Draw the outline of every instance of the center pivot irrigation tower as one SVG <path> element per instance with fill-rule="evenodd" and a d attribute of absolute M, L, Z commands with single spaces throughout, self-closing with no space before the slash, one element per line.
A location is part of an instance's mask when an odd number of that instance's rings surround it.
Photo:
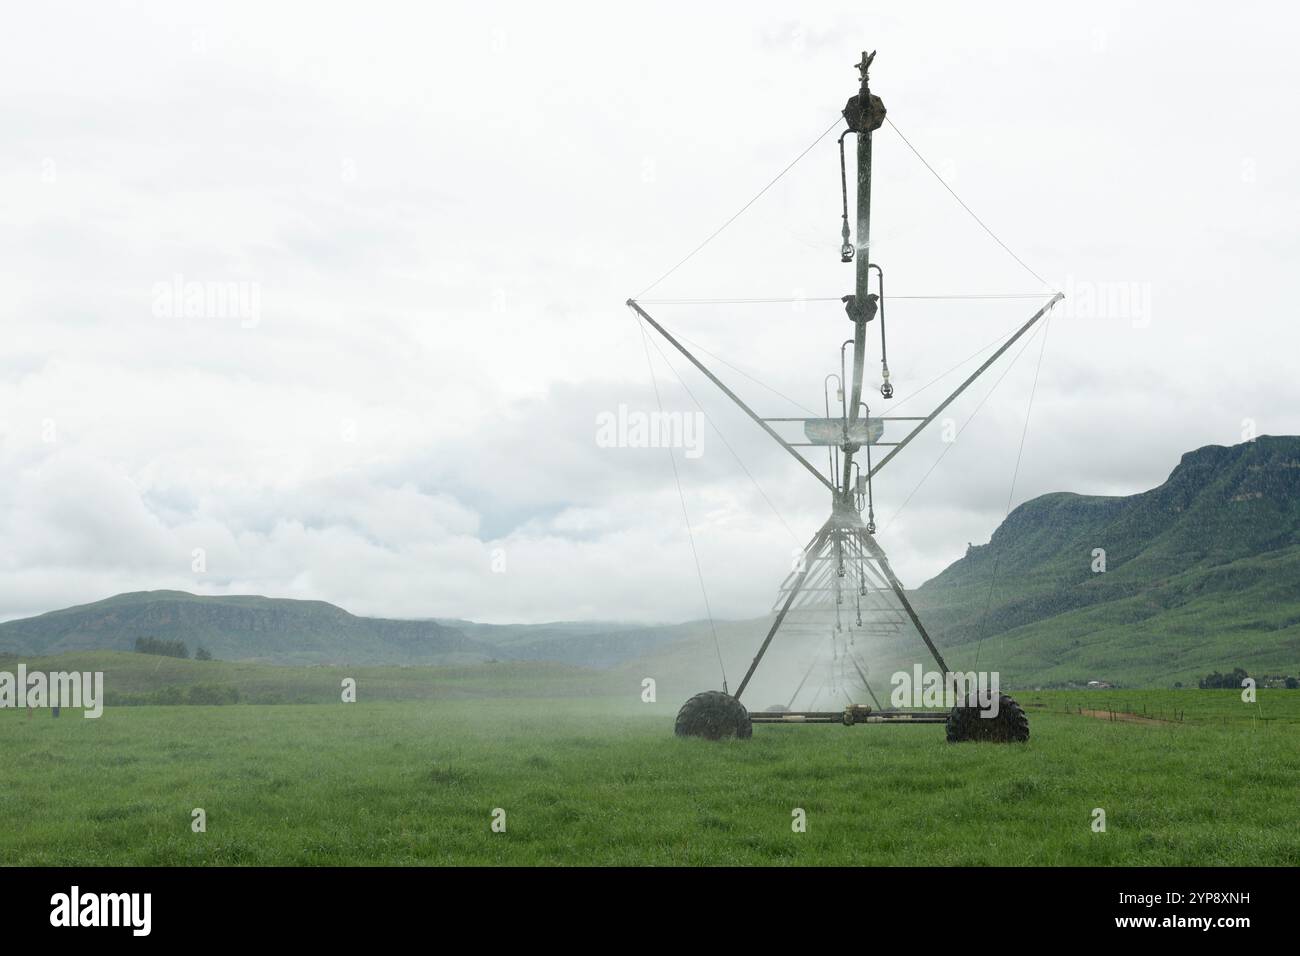
<path fill-rule="evenodd" d="M 843 202 L 841 262 L 855 264 L 855 291 L 841 298 L 854 333 L 841 347 L 841 373 L 838 388 L 839 416 L 816 419 L 763 418 L 755 412 L 633 298 L 626 304 L 727 396 L 831 493 L 831 514 L 805 547 L 802 560 L 783 583 L 771 626 L 735 692 L 707 691 L 688 699 L 677 716 L 676 733 L 711 738 L 752 736 L 752 723 L 922 724 L 946 722 L 949 740 L 1023 741 L 1029 735 L 1027 717 L 1011 698 L 1001 695 L 998 707 L 982 712 L 968 699 L 950 712 L 850 704 L 841 711 L 750 711 L 739 701 L 780 629 L 798 622 L 839 630 L 841 615 L 849 614 L 848 598 L 859 630 L 864 609 L 886 612 L 885 631 L 914 628 L 950 687 L 954 676 L 923 624 L 875 537 L 872 480 L 885 466 L 1064 297 L 1058 292 L 928 415 L 917 417 L 872 417 L 862 394 L 868 324 L 880 318 L 881 397 L 887 401 L 893 394 L 886 354 L 884 280 L 881 266 L 871 260 L 870 229 L 872 135 L 886 120 L 882 99 L 870 92 L 868 73 L 875 55 L 864 52 L 858 65 L 861 85 L 842 110 L 848 128 L 839 137 Z M 773 423 L 802 421 L 807 446 L 827 446 L 831 475 L 829 479 L 774 428 Z M 857 146 L 856 242 L 850 229 L 844 138 L 855 133 Z M 880 441 L 888 422 L 907 423 L 911 428 L 899 442 Z M 844 367 L 844 350 L 851 342 L 853 350 L 851 374 Z M 872 445 L 891 449 L 872 463 Z M 865 470 L 855 458 L 860 452 L 865 456 Z"/>

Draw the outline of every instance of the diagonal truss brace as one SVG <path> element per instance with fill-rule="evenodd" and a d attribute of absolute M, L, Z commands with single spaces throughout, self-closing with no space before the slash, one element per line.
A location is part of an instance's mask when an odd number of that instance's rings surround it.
<path fill-rule="evenodd" d="M 832 493 L 839 494 L 839 489 L 824 477 L 818 469 L 813 465 L 754 411 L 634 300 L 630 299 L 625 303 L 657 331 L 726 395 L 734 402 L 771 437 L 794 457 Z"/>
<path fill-rule="evenodd" d="M 915 610 L 907 597 L 903 586 L 894 573 L 883 550 L 875 541 L 873 535 L 862 532 L 859 538 L 865 548 L 869 551 L 888 581 L 892 590 L 926 646 L 945 675 L 949 672 L 949 668 L 921 622 Z"/>
<path fill-rule="evenodd" d="M 814 561 L 806 560 L 799 573 L 783 605 L 777 615 L 756 655 L 753 659 L 737 690 L 733 696 L 738 700 L 744 691 L 794 602 L 814 565 Z M 829 520 L 818 532 L 805 553 L 815 558 L 832 534 L 831 525 Z"/>
<path fill-rule="evenodd" d="M 790 454 L 824 486 L 834 494 L 840 494 L 842 490 L 823 476 L 819 469 L 800 453 L 793 444 L 787 441 L 763 418 L 752 409 L 695 356 L 632 298 L 625 303 L 684 356 L 772 438 Z M 1065 296 L 1058 292 L 983 363 L 973 372 L 946 398 L 926 416 L 882 458 L 872 466 L 864 477 L 868 479 L 872 478 L 986 371 Z M 904 420 L 887 418 L 883 420 Z"/>
<path fill-rule="evenodd" d="M 1037 312 L 1026 322 L 952 393 L 927 416 L 901 441 L 867 472 L 867 479 L 873 477 L 945 409 L 963 393 L 966 389 L 990 367 L 1058 302 L 1064 299 L 1064 293 L 1057 292 L 1048 303 Z"/>

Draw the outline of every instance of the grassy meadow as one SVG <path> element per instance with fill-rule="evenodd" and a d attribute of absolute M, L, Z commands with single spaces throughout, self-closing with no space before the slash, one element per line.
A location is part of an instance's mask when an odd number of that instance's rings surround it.
<path fill-rule="evenodd" d="M 1300 865 L 1296 796 L 1300 787 L 1300 693 L 1265 690 L 1251 707 L 1231 691 L 1027 692 L 1019 695 L 1030 711 L 1033 737 L 1025 746 L 947 745 L 940 726 L 759 726 L 752 741 L 711 743 L 672 736 L 677 699 L 644 705 L 635 697 L 474 697 L 472 676 L 460 675 L 462 691 L 412 700 L 369 699 L 301 704 L 109 707 L 100 719 L 0 710 L 0 862 L 37 865 L 635 864 Z M 1077 712 L 1146 704 L 1150 711 L 1181 712 L 1183 721 L 1110 721 Z M 191 832 L 191 810 L 206 810 L 207 832 Z M 806 810 L 807 832 L 791 832 L 793 809 Z M 1106 810 L 1106 833 L 1092 832 L 1093 809 Z M 491 832 L 495 808 L 505 810 L 505 833 Z"/>

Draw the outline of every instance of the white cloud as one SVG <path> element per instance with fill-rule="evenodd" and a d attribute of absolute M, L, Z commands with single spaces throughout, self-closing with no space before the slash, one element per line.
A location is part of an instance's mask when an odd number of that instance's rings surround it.
<path fill-rule="evenodd" d="M 672 472 L 662 449 L 599 449 L 594 416 L 618 407 L 656 408 L 640 337 L 622 304 L 721 223 L 828 124 L 851 91 L 861 47 L 880 49 L 872 78 L 897 124 L 1007 243 L 1050 280 L 1076 290 L 1134 285 L 1150 298 L 1145 316 L 1078 313 L 1053 320 L 1013 502 L 1054 489 L 1118 495 L 1153 486 L 1194 446 L 1239 441 L 1247 417 L 1264 433 L 1298 432 L 1293 363 L 1300 336 L 1285 315 L 1295 254 L 1296 132 L 1284 122 L 1297 70 L 1277 8 L 1240 3 L 1231 22 L 1169 18 L 1116 1 L 1076 16 L 1019 3 L 995 18 L 969 6 L 865 12 L 855 4 L 823 4 L 792 20 L 788 4 L 658 7 L 635 14 L 594 5 L 561 17 L 527 4 L 390 8 L 154 5 L 76 10 L 25 8 L 0 43 L 0 78 L 11 91 L 0 158 L 0 304 L 0 528 L 0 618 L 154 586 L 316 597 L 365 613 L 531 620 L 593 616 L 666 620 L 701 617 L 704 609 Z M 714 613 L 747 616 L 767 607 L 793 547 L 821 521 L 825 494 L 691 369 L 672 361 L 763 490 L 759 493 L 711 429 L 701 459 L 677 461 Z M 928 432 L 883 472 L 875 492 L 883 541 L 905 581 L 919 583 L 989 534 L 1004 512 L 1038 351 L 1034 342 L 929 478 L 943 444 Z M 703 252 L 653 291 L 659 297 L 838 296 L 850 275 L 838 262 L 839 162 L 830 138 Z M 1037 285 L 956 206 L 888 128 L 876 141 L 873 246 L 894 295 L 1035 290 Z M 805 306 L 655 307 L 672 328 L 812 409 L 849 325 L 832 301 Z M 891 365 L 901 398 L 1018 323 L 1030 308 L 1024 301 L 939 303 L 898 298 L 889 305 Z M 261 311 L 250 328 L 234 316 L 158 317 L 152 289 L 179 276 L 198 283 L 255 283 Z M 766 414 L 799 411 L 724 366 L 721 374 Z M 695 406 L 655 353 L 664 406 L 689 413 Z M 984 395 L 989 377 L 951 410 L 960 424 Z M 955 374 L 905 408 L 914 415 L 956 382 Z M 189 571 L 194 547 L 207 549 L 207 575 Z"/>

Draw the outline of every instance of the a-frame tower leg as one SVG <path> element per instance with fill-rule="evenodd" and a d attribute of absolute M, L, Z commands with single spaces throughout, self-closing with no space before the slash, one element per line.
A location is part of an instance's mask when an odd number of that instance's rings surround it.
<path fill-rule="evenodd" d="M 803 565 L 796 577 L 785 600 L 759 649 L 734 695 L 736 699 L 740 698 L 803 586 L 811 570 L 815 566 L 823 548 L 833 533 L 829 521 L 814 537 L 809 547 L 804 554 Z"/>
<path fill-rule="evenodd" d="M 887 556 L 871 534 L 864 529 L 850 529 L 834 527 L 832 518 L 816 535 L 805 553 L 804 565 L 792 582 L 787 596 L 734 695 L 739 700 L 800 593 L 812 569 L 816 566 L 828 544 L 839 534 L 855 535 L 863 550 L 885 579 L 906 615 L 943 673 L 947 676 L 948 666 L 932 640 L 907 596 L 904 588 L 890 566 Z"/>
<path fill-rule="evenodd" d="M 901 583 L 894 574 L 883 549 L 877 544 L 872 534 L 862 530 L 859 534 L 859 539 L 864 548 L 872 557 L 884 575 L 899 602 L 946 678 L 948 667 L 937 649 L 910 602 Z"/>

